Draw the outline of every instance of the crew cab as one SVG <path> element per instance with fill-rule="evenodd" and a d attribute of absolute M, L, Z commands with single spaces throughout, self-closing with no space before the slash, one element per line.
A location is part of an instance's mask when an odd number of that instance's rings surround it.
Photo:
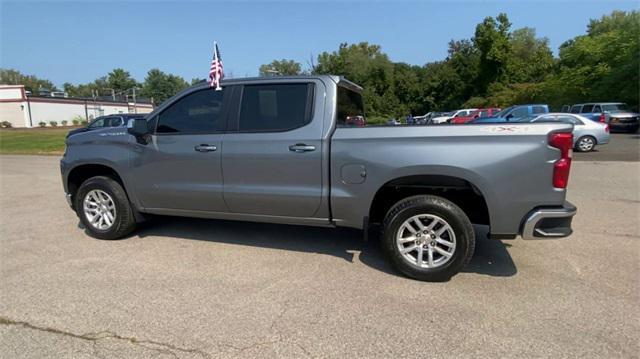
<path fill-rule="evenodd" d="M 460 126 L 351 126 L 347 118 L 364 115 L 362 88 L 341 77 L 325 75 L 225 80 L 219 92 L 201 82 L 172 97 L 144 118 L 130 120 L 127 128 L 107 128 L 69 136 L 60 165 L 65 195 L 88 235 L 105 240 L 126 237 L 148 215 L 165 215 L 331 227 L 348 227 L 363 230 L 366 238 L 371 230 L 380 230 L 383 249 L 393 267 L 409 277 L 429 281 L 444 281 L 460 271 L 473 255 L 476 237 L 472 224 L 489 226 L 491 238 L 510 239 L 520 235 L 526 239 L 558 238 L 571 235 L 571 220 L 577 209 L 565 200 L 571 160 L 572 124 L 556 123 Z"/>
<path fill-rule="evenodd" d="M 530 104 L 526 105 L 516 105 L 504 109 L 492 116 L 488 117 L 480 117 L 468 122 L 470 123 L 494 123 L 513 122 L 517 122 L 524 118 L 545 113 L 549 113 L 549 107 L 545 104 Z"/>

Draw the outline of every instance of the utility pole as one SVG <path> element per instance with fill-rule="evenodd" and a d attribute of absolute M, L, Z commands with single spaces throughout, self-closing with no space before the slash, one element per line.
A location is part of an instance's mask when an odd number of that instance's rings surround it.
<path fill-rule="evenodd" d="M 136 87 L 133 87 L 132 91 L 133 97 L 134 109 L 134 113 L 137 113 L 136 96 Z"/>

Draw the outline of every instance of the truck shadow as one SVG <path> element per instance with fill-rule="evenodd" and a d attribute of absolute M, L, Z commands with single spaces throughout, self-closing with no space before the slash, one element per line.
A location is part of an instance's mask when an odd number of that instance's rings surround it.
<path fill-rule="evenodd" d="M 158 236 L 205 241 L 245 246 L 250 246 L 334 256 L 350 262 L 357 260 L 370 267 L 393 275 L 401 275 L 388 264 L 380 248 L 378 236 L 374 235 L 364 242 L 362 231 L 343 228 L 326 228 L 232 221 L 174 217 L 157 217 L 146 223 L 134 235 L 143 238 L 150 236 Z M 462 271 L 466 272 L 499 277 L 512 276 L 518 272 L 507 250 L 510 245 L 497 240 L 486 239 L 486 229 L 478 226 L 475 253 L 471 261 Z"/>

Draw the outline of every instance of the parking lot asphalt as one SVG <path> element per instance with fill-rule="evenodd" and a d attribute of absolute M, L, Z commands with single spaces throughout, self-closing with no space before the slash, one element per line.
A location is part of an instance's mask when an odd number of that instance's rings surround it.
<path fill-rule="evenodd" d="M 157 219 L 126 240 L 100 242 L 85 235 L 64 200 L 56 157 L 0 156 L 0 358 L 151 358 L 341 357 L 462 357 L 577 357 L 638 358 L 640 331 L 640 231 L 638 219 L 640 200 L 640 162 L 573 162 L 568 197 L 579 208 L 571 238 L 544 241 L 488 240 L 479 232 L 475 256 L 464 272 L 445 283 L 425 283 L 401 277 L 386 264 L 374 240 L 364 243 L 358 231 L 223 221 L 168 218 Z"/>
<path fill-rule="evenodd" d="M 586 153 L 582 153 L 574 152 L 574 159 L 578 161 L 633 161 L 637 162 L 640 161 L 640 134 L 638 133 L 631 134 L 627 133 L 612 133 L 611 136 L 610 143 L 605 145 L 596 146 L 594 151 Z"/>

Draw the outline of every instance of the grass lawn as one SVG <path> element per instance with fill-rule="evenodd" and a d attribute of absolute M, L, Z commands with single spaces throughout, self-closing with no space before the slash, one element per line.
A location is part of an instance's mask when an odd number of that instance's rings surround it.
<path fill-rule="evenodd" d="M 64 142 L 66 135 L 73 127 L 66 127 L 62 128 L 43 128 L 21 129 L 0 129 L 0 154 L 21 154 L 44 155 L 61 155 L 64 151 Z"/>

